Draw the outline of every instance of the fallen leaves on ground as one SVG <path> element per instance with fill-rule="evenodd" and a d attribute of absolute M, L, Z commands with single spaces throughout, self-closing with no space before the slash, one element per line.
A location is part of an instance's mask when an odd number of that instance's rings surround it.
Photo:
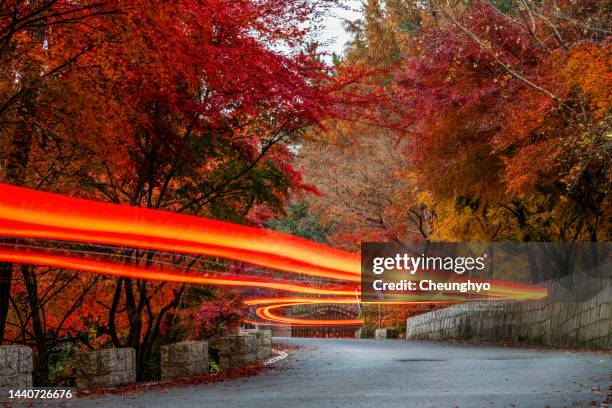
<path fill-rule="evenodd" d="M 289 352 L 296 351 L 304 350 L 305 348 L 304 346 L 294 345 L 285 344 L 275 343 L 273 349 L 277 351 Z"/>
<path fill-rule="evenodd" d="M 156 390 L 160 390 L 168 388 L 182 387 L 227 381 L 254 376 L 271 370 L 274 367 L 256 363 L 258 364 L 249 364 L 242 367 L 217 373 L 204 374 L 195 376 L 177 378 L 172 380 L 155 382 L 140 383 L 110 388 L 104 388 L 82 391 L 78 391 L 77 398 L 90 397 L 99 397 L 111 394 L 124 394 Z"/>

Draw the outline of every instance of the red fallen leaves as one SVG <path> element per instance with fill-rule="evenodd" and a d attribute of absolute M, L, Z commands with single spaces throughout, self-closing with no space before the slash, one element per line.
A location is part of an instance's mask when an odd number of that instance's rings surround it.
<path fill-rule="evenodd" d="M 168 381 L 141 383 L 110 388 L 104 388 L 82 391 L 77 392 L 77 398 L 90 397 L 99 397 L 110 394 L 128 394 L 132 393 L 156 390 L 162 390 L 168 388 L 183 387 L 221 382 L 250 377 L 264 373 L 273 369 L 273 366 L 260 364 L 249 364 L 242 367 L 227 371 L 188 377 L 179 378 Z"/>
<path fill-rule="evenodd" d="M 297 345 L 281 344 L 275 344 L 274 346 L 274 350 L 278 351 L 289 352 L 303 350 L 305 349 L 305 347 Z"/>

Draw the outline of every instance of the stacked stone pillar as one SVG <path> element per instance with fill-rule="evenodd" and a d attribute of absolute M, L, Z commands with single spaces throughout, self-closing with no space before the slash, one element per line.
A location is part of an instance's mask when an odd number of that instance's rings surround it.
<path fill-rule="evenodd" d="M 257 360 L 261 362 L 271 358 L 272 354 L 272 330 L 256 330 L 248 330 L 247 332 L 255 336 L 257 345 Z"/>
<path fill-rule="evenodd" d="M 399 330 L 394 328 L 381 328 L 375 330 L 375 339 L 398 339 L 399 337 Z"/>
<path fill-rule="evenodd" d="M 118 386 L 136 382 L 136 360 L 135 350 L 131 348 L 113 348 L 91 351 L 77 352 L 77 390 Z M 248 330 L 223 337 L 215 344 L 219 351 L 219 365 L 221 370 L 229 370 L 253 363 L 265 361 L 271 357 L 272 333 L 268 330 Z M 161 379 L 166 380 L 179 377 L 191 376 L 209 373 L 209 356 L 208 343 L 204 341 L 186 341 L 161 347 Z M 0 381 L 4 380 L 3 376 L 5 371 L 13 374 L 14 368 L 20 361 L 21 351 L 11 351 L 8 366 L 10 370 L 5 370 L 3 365 L 0 365 Z M 28 370 L 30 386 L 32 367 L 31 350 L 25 348 L 29 354 L 29 365 L 25 366 Z M 0 364 L 6 353 L 3 355 L 0 347 Z M 14 380 L 11 376 L 11 381 L 27 381 L 25 380 Z"/>
<path fill-rule="evenodd" d="M 32 387 L 33 358 L 32 351 L 28 346 L 16 346 L 6 346 L 0 347 L 0 396 L 6 389 L 24 389 Z"/>
<path fill-rule="evenodd" d="M 191 376 L 208 373 L 209 360 L 208 355 L 208 344 L 204 341 L 186 341 L 161 347 L 161 379 L 164 380 L 180 377 Z"/>
<path fill-rule="evenodd" d="M 219 342 L 219 365 L 222 370 L 228 370 L 240 367 L 248 364 L 257 362 L 257 341 L 255 335 L 251 334 L 242 334 L 222 337 Z"/>
<path fill-rule="evenodd" d="M 135 350 L 132 348 L 113 348 L 91 351 L 83 351 L 77 353 L 77 389 L 87 389 L 109 387 L 133 383 L 136 381 Z"/>

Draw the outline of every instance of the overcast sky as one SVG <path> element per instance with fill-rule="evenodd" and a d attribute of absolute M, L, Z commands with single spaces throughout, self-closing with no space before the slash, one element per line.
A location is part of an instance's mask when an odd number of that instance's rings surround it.
<path fill-rule="evenodd" d="M 361 13 L 363 5 L 362 0 L 342 0 L 342 7 L 336 7 L 330 11 L 330 15 L 326 17 L 323 23 L 323 28 L 320 33 L 321 41 L 324 45 L 322 48 L 326 51 L 338 54 L 342 54 L 346 42 L 350 40 L 350 36 L 346 32 L 343 27 L 343 21 L 348 20 L 352 21 L 362 17 Z"/>

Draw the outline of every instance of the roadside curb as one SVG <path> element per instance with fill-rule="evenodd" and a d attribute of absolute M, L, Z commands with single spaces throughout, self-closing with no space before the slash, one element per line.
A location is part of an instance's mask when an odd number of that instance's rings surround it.
<path fill-rule="evenodd" d="M 276 363 L 285 359 L 288 357 L 288 353 L 285 352 L 280 350 L 274 350 L 273 348 L 272 352 L 277 355 L 273 357 L 262 363 L 265 365 L 268 365 Z"/>

